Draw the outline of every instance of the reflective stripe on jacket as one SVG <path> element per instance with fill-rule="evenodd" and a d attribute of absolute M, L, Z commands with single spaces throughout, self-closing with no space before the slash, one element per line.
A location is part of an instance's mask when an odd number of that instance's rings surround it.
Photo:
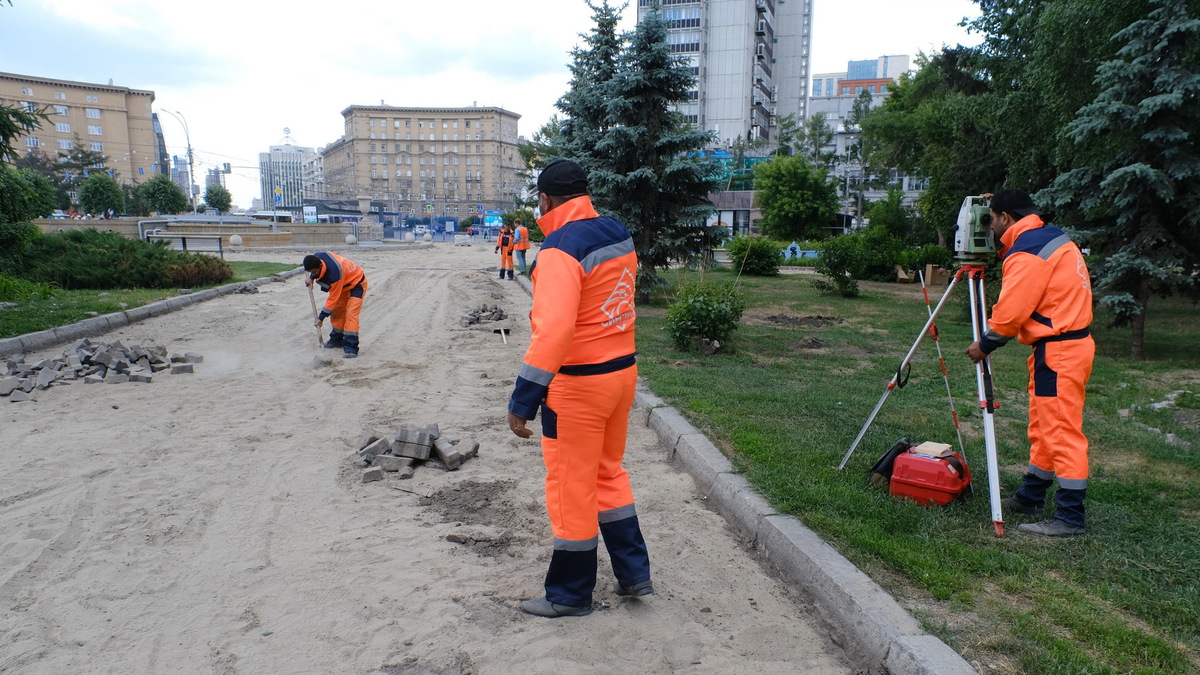
<path fill-rule="evenodd" d="M 598 215 L 586 195 L 565 203 L 537 221 L 546 236 L 531 272 L 533 306 L 530 316 L 533 334 L 509 406 L 509 411 L 524 419 L 533 419 L 556 374 L 589 375 L 614 372 L 634 365 L 636 352 L 634 336 L 635 311 L 634 306 L 637 259 L 632 238 L 628 230 L 618 220 Z"/>
<path fill-rule="evenodd" d="M 319 314 L 322 319 L 333 313 L 334 309 L 348 298 L 351 291 L 365 279 L 365 273 L 353 262 L 335 253 L 329 252 L 316 252 L 315 256 L 321 260 L 322 267 L 317 276 L 310 275 L 323 291 L 328 292 L 328 297 L 323 308 Z"/>
<path fill-rule="evenodd" d="M 978 343 L 983 353 L 989 353 L 1016 337 L 1021 344 L 1031 345 L 1043 339 L 1060 336 L 1082 335 L 1092 322 L 1092 297 L 1089 271 L 1078 246 L 1059 228 L 1044 225 L 1038 215 L 1029 215 L 1018 221 L 1001 237 L 1001 254 L 1003 258 L 1003 276 L 1001 293 L 994 307 L 984 335 Z"/>

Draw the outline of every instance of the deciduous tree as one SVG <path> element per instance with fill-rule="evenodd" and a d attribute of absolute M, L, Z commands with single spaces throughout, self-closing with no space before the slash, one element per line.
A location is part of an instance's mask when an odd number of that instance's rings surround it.
<path fill-rule="evenodd" d="M 168 177 L 164 175 L 158 175 L 142 185 L 139 189 L 142 200 L 150 210 L 166 215 L 180 213 L 188 208 L 188 200 L 182 189 Z"/>
<path fill-rule="evenodd" d="M 124 209 L 124 197 L 118 182 L 103 172 L 94 172 L 89 175 L 79 188 L 79 200 L 81 208 L 86 212 L 99 215 L 111 210 L 116 213 L 122 213 Z"/>
<path fill-rule="evenodd" d="M 830 228 L 836 224 L 837 204 L 836 186 L 828 181 L 826 169 L 814 168 L 803 156 L 780 156 L 754 166 L 757 205 L 762 209 L 761 227 L 768 234 L 779 239 L 817 239 L 827 236 Z"/>

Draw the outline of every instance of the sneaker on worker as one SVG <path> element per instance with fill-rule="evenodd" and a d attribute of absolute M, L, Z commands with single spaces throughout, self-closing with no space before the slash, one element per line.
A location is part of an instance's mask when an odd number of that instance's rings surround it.
<path fill-rule="evenodd" d="M 623 586 L 618 584 L 615 590 L 618 596 L 627 597 L 639 597 L 654 594 L 653 583 L 649 580 L 648 580 L 628 586 Z"/>
<path fill-rule="evenodd" d="M 1003 498 L 1001 501 L 1001 506 L 1004 511 L 1033 515 L 1042 513 L 1044 509 L 1044 503 L 1038 504 L 1037 503 L 1031 504 L 1022 502 L 1017 496 Z"/>
<path fill-rule="evenodd" d="M 546 597 L 525 600 L 520 603 L 521 610 L 532 615 L 547 618 L 556 618 L 570 616 L 585 616 L 591 614 L 593 610 L 590 604 L 585 606 L 576 606 L 562 605 L 549 601 Z"/>
<path fill-rule="evenodd" d="M 1084 527 L 1072 525 L 1056 518 L 1040 522 L 1021 524 L 1018 527 L 1019 530 L 1033 534 L 1052 537 L 1066 537 L 1081 536 L 1086 534 L 1086 530 Z"/>

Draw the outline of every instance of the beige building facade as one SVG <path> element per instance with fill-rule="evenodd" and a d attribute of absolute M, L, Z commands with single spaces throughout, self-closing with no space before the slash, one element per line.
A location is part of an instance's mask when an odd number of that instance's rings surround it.
<path fill-rule="evenodd" d="M 18 139 L 15 144 L 16 152 L 21 155 L 37 150 L 53 159 L 72 150 L 77 138 L 87 150 L 101 153 L 108 158 L 102 169 L 111 170 L 119 183 L 142 183 L 169 169 L 161 162 L 159 136 L 155 129 L 152 107 L 155 92 L 115 86 L 51 79 L 0 72 L 0 104 L 30 112 L 44 112 L 47 116 L 41 127 Z"/>
<path fill-rule="evenodd" d="M 306 173 L 305 197 L 332 200 L 350 200 L 365 196 L 384 204 L 384 211 L 398 214 L 402 218 L 427 216 L 464 218 L 488 211 L 511 211 L 525 186 L 518 174 L 525 169 L 518 150 L 518 114 L 497 107 L 423 108 L 353 105 L 342 111 L 346 127 L 343 137 L 321 149 L 319 162 L 313 162 Z"/>

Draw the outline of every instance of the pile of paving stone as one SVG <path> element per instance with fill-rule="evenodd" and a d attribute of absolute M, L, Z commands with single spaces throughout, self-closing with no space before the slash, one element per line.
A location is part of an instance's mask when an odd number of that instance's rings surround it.
<path fill-rule="evenodd" d="M 391 434 L 369 429 L 358 442 L 358 457 L 363 470 L 362 481 L 366 483 L 384 479 L 386 473 L 394 473 L 399 478 L 412 478 L 417 466 L 429 466 L 451 471 L 459 469 L 465 461 L 478 455 L 479 443 L 472 439 L 450 440 L 442 437 L 438 424 L 404 425 Z"/>
<path fill-rule="evenodd" d="M 507 314 L 498 305 L 485 305 L 487 304 L 464 311 L 460 318 L 460 326 L 465 328 L 471 325 L 481 323 L 485 321 L 499 321 L 507 318 Z"/>
<path fill-rule="evenodd" d="M 166 371 L 172 374 L 194 373 L 194 364 L 204 362 L 201 355 L 189 352 L 181 355 L 169 355 L 166 348 L 159 346 L 145 348 L 138 346 L 125 347 L 120 341 L 109 343 L 93 343 L 84 337 L 63 352 L 62 358 L 45 359 L 26 364 L 23 356 L 5 361 L 0 381 L 0 394 L 13 402 L 32 400 L 34 389 L 41 390 L 79 380 L 88 384 L 97 383 L 152 382 L 155 374 Z"/>

